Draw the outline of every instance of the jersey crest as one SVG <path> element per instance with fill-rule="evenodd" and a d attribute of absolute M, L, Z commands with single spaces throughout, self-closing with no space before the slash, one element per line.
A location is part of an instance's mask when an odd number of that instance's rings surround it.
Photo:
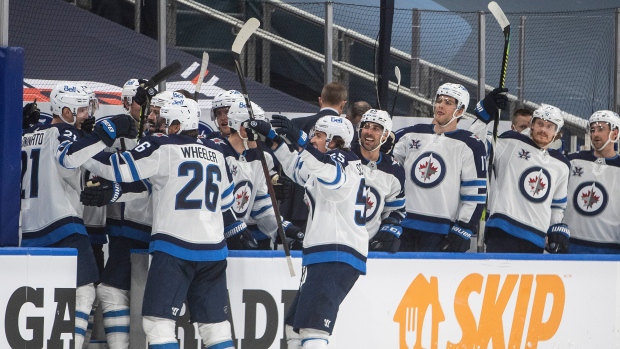
<path fill-rule="evenodd" d="M 238 182 L 235 186 L 234 193 L 234 198 L 235 202 L 232 207 L 238 217 L 244 217 L 249 207 L 249 204 L 252 193 L 253 187 L 252 183 L 246 180 Z"/>
<path fill-rule="evenodd" d="M 409 145 L 409 149 L 416 149 L 416 150 L 420 148 L 421 146 L 421 141 L 416 139 L 413 140 L 412 139 Z"/>
<path fill-rule="evenodd" d="M 605 210 L 608 202 L 608 195 L 606 190 L 600 182 L 589 181 L 580 184 L 574 192 L 573 200 L 573 204 L 576 210 L 580 213 L 587 216 L 594 216 L 599 214 Z"/>
<path fill-rule="evenodd" d="M 411 178 L 416 185 L 425 188 L 431 188 L 437 186 L 444 178 L 446 169 L 444 160 L 439 154 L 432 152 L 426 152 L 421 155 L 415 160 L 411 169 Z"/>
<path fill-rule="evenodd" d="M 366 220 L 367 222 L 372 220 L 378 211 L 378 209 L 381 205 L 381 197 L 378 190 L 371 186 L 367 186 L 366 209 Z"/>
<path fill-rule="evenodd" d="M 518 154 L 518 156 L 520 159 L 529 160 L 531 156 L 530 152 L 525 149 L 521 149 L 521 150 Z"/>
<path fill-rule="evenodd" d="M 549 172 L 545 169 L 540 167 L 530 167 L 524 171 L 520 177 L 519 184 L 522 195 L 531 202 L 537 203 L 544 202 L 547 198 L 550 192 L 551 181 Z"/>
<path fill-rule="evenodd" d="M 583 167 L 579 166 L 575 166 L 572 170 L 572 175 L 575 176 L 581 177 L 584 173 Z"/>

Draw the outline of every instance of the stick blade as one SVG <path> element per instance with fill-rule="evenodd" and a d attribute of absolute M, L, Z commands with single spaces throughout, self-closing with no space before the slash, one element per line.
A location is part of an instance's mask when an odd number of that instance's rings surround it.
<path fill-rule="evenodd" d="M 208 64 L 209 60 L 209 55 L 208 53 L 203 51 L 203 53 L 200 71 L 198 79 L 195 88 L 195 93 L 199 93 L 201 88 L 202 83 L 204 79 Z"/>
<path fill-rule="evenodd" d="M 493 15 L 499 24 L 502 29 L 503 30 L 504 30 L 511 25 L 507 18 L 505 14 L 498 4 L 494 1 L 491 1 L 488 5 L 488 9 Z"/>
<path fill-rule="evenodd" d="M 258 29 L 260 25 L 260 21 L 255 18 L 249 18 L 240 30 L 235 39 L 232 46 L 232 51 L 237 54 L 241 54 L 241 51 L 252 34 Z"/>
<path fill-rule="evenodd" d="M 181 64 L 177 61 L 165 67 L 150 78 L 146 85 L 150 87 L 154 87 L 171 75 L 173 75 L 181 69 Z"/>
<path fill-rule="evenodd" d="M 395 75 L 397 79 L 397 84 L 399 84 L 400 86 L 401 78 L 401 72 L 398 66 L 395 66 Z"/>

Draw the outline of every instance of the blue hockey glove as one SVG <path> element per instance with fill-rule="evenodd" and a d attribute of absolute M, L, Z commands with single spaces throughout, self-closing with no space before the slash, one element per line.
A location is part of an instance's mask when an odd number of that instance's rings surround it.
<path fill-rule="evenodd" d="M 40 115 L 40 111 L 38 107 L 35 98 L 35 101 L 31 103 L 26 104 L 23 108 L 22 113 L 23 111 L 23 116 L 22 123 L 23 121 L 22 129 L 26 129 L 31 127 L 39 122 Z"/>
<path fill-rule="evenodd" d="M 137 137 L 137 129 L 135 121 L 130 115 L 119 114 L 107 119 L 103 120 L 95 125 L 94 131 L 105 144 L 109 147 L 113 146 L 115 138 L 123 137 L 132 139 Z"/>
<path fill-rule="evenodd" d="M 507 88 L 497 88 L 487 94 L 483 100 L 478 102 L 475 109 L 475 112 L 479 119 L 487 124 L 494 119 L 499 116 L 499 109 L 504 110 L 508 104 L 508 99 L 505 92 L 509 92 Z"/>
<path fill-rule="evenodd" d="M 547 232 L 547 243 L 545 249 L 548 252 L 553 254 L 558 253 L 568 253 L 569 242 L 570 232 L 567 224 L 560 223 L 550 226 Z"/>
<path fill-rule="evenodd" d="M 158 92 L 155 88 L 151 87 L 143 87 L 141 86 L 137 88 L 135 96 L 133 97 L 133 101 L 135 101 L 138 105 L 142 106 L 144 105 L 154 97 Z"/>
<path fill-rule="evenodd" d="M 453 225 L 447 235 L 439 246 L 438 250 L 441 252 L 466 252 L 470 247 L 472 232 L 470 229 L 464 228 L 457 225 Z"/>
<path fill-rule="evenodd" d="M 383 220 L 380 228 L 376 235 L 370 240 L 369 245 L 369 251 L 381 251 L 394 253 L 399 251 L 400 245 L 400 236 L 402 233 L 402 228 L 397 220 L 393 218 L 387 218 Z"/>
<path fill-rule="evenodd" d="M 262 120 L 249 120 L 242 123 L 242 126 L 245 127 L 248 135 L 248 140 L 257 140 L 260 138 L 263 142 L 267 139 L 274 141 L 278 141 L 280 139 L 279 137 L 272 128 L 269 122 Z"/>
<path fill-rule="evenodd" d="M 83 132 L 88 134 L 92 132 L 95 124 L 95 117 L 88 117 L 83 121 L 81 125 L 81 129 Z"/>
<path fill-rule="evenodd" d="M 304 131 L 299 129 L 291 120 L 282 115 L 274 114 L 272 117 L 271 125 L 276 129 L 277 134 L 281 136 L 289 144 L 295 144 L 302 148 L 306 146 L 309 142 L 308 135 Z"/>
<path fill-rule="evenodd" d="M 101 207 L 117 201 L 121 197 L 122 193 L 121 185 L 116 182 L 112 182 L 103 178 L 95 178 L 88 182 L 86 188 L 84 188 L 80 195 L 80 200 L 83 205 L 88 206 L 94 206 Z"/>
<path fill-rule="evenodd" d="M 254 238 L 244 222 L 240 221 L 236 221 L 236 222 L 225 227 L 224 237 L 226 238 L 226 242 L 229 250 L 258 250 L 258 244 Z"/>

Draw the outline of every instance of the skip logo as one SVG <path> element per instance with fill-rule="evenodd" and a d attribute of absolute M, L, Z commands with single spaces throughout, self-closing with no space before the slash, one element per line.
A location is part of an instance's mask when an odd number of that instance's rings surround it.
<path fill-rule="evenodd" d="M 436 277 L 427 278 L 420 273 L 412 282 L 405 293 L 395 313 L 393 320 L 399 324 L 399 349 L 444 348 L 448 349 L 467 348 L 488 348 L 491 341 L 494 348 L 536 348 L 539 342 L 543 342 L 553 338 L 561 322 L 565 305 L 565 289 L 563 281 L 559 276 L 546 274 L 538 275 L 527 274 L 519 275 L 514 274 L 504 275 L 495 274 L 483 275 L 475 273 L 468 275 L 461 280 L 451 301 L 442 303 L 439 298 L 440 280 Z M 443 330 L 456 332 L 452 329 L 442 328 L 442 323 L 453 314 L 460 330 L 460 341 L 439 343 L 439 337 Z M 471 301 L 469 297 L 481 299 L 481 304 Z"/>

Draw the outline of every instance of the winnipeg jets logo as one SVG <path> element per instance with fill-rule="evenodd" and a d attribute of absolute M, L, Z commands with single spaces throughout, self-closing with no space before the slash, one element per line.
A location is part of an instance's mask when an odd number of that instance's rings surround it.
<path fill-rule="evenodd" d="M 366 223 L 372 220 L 378 211 L 379 206 L 381 206 L 381 197 L 377 190 L 374 186 L 369 185 L 367 188 L 366 211 Z"/>
<path fill-rule="evenodd" d="M 439 184 L 444 178 L 446 169 L 444 160 L 442 158 L 439 154 L 431 152 L 426 152 L 421 155 L 415 160 L 411 169 L 411 178 L 416 185 L 425 188 L 430 188 Z"/>
<path fill-rule="evenodd" d="M 214 142 L 217 144 L 225 144 L 225 141 L 219 138 L 216 138 L 212 139 L 213 141 Z"/>
<path fill-rule="evenodd" d="M 518 153 L 518 156 L 520 159 L 529 160 L 531 156 L 530 152 L 524 149 L 520 149 L 522 150 Z"/>
<path fill-rule="evenodd" d="M 583 167 L 579 166 L 575 166 L 572 170 L 572 175 L 575 176 L 581 177 L 584 173 Z"/>
<path fill-rule="evenodd" d="M 233 176 L 236 176 L 238 172 L 238 169 L 236 165 L 233 165 L 231 169 L 231 172 Z"/>
<path fill-rule="evenodd" d="M 235 202 L 232 207 L 238 217 L 244 217 L 250 205 L 250 200 L 252 196 L 253 185 L 249 181 L 245 180 L 239 182 L 235 185 L 234 194 L 234 198 Z"/>
<path fill-rule="evenodd" d="M 576 189 L 573 195 L 573 205 L 578 212 L 584 215 L 589 216 L 597 215 L 605 209 L 608 201 L 608 196 L 605 187 L 599 182 L 588 181 L 580 184 Z"/>
<path fill-rule="evenodd" d="M 539 167 L 532 167 L 525 170 L 522 174 L 519 181 L 520 185 L 520 190 L 523 196 L 530 201 L 538 203 L 546 200 L 550 192 L 551 182 L 551 178 L 549 173 L 546 169 Z"/>
<path fill-rule="evenodd" d="M 417 140 L 412 140 L 409 145 L 409 149 L 416 149 L 416 150 L 420 148 L 421 146 L 421 141 L 416 139 Z"/>

